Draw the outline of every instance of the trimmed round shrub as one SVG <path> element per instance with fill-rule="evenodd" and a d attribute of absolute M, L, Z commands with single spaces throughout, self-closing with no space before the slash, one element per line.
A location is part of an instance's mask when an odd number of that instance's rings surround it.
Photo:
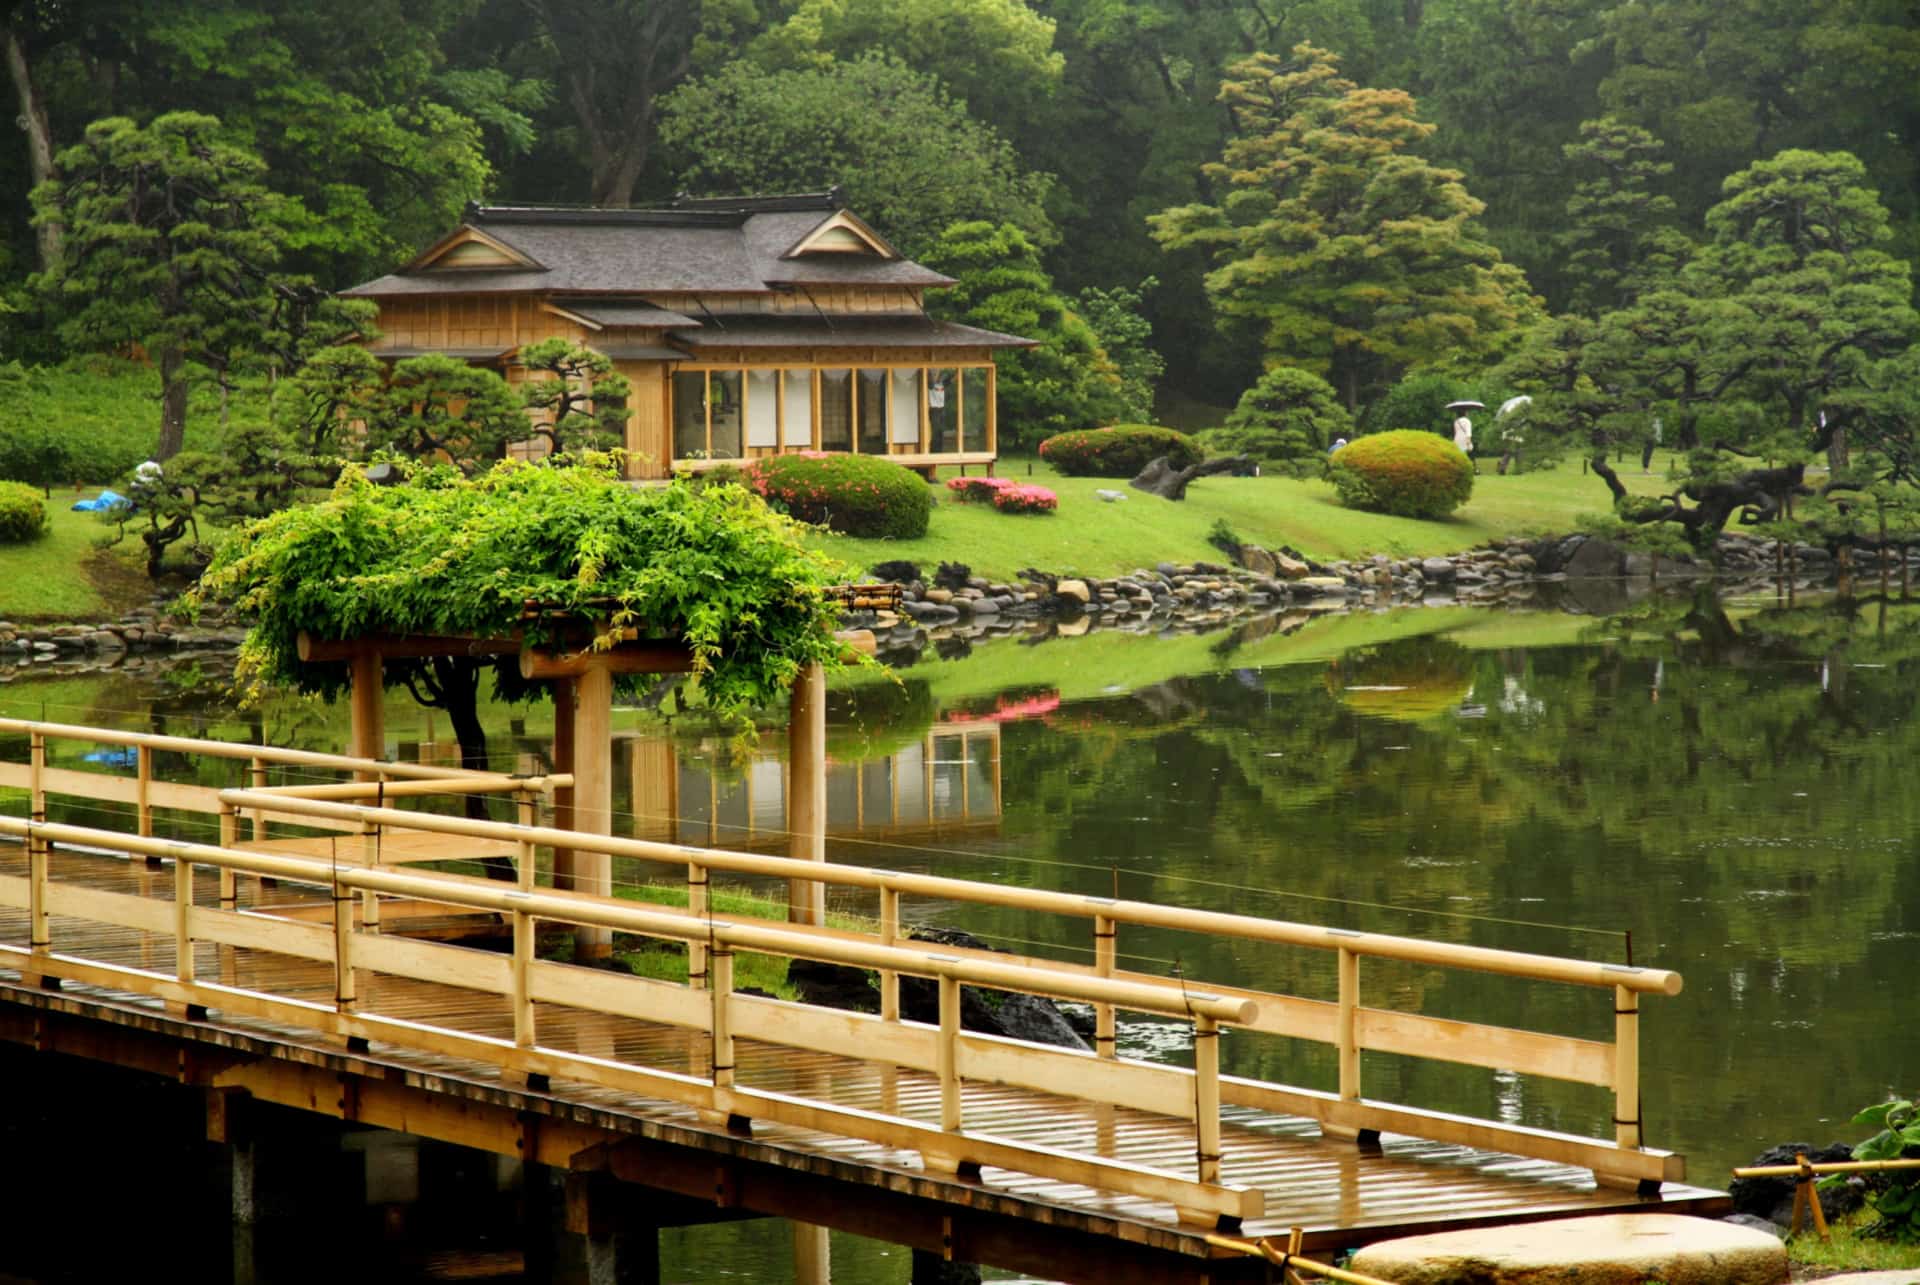
<path fill-rule="evenodd" d="M 1039 445 L 1039 455 L 1064 475 L 1121 478 L 1132 478 L 1154 459 L 1166 455 L 1176 470 L 1201 462 L 1204 452 L 1191 437 L 1170 428 L 1141 425 L 1117 425 L 1109 428 L 1071 431 L 1052 436 Z"/>
<path fill-rule="evenodd" d="M 0 544 L 27 542 L 38 538 L 46 529 L 46 514 L 41 495 L 34 487 L 18 482 L 0 481 Z"/>
<path fill-rule="evenodd" d="M 794 518 L 849 535 L 872 538 L 912 539 L 925 535 L 933 505 L 933 494 L 917 473 L 878 457 L 835 453 L 801 452 L 758 459 L 747 470 L 750 489 Z"/>
<path fill-rule="evenodd" d="M 1332 456 L 1329 473 L 1344 506 L 1415 518 L 1440 518 L 1470 498 L 1474 474 L 1468 457 L 1450 442 L 1434 434 L 1415 430 L 1397 430 L 1357 438 Z"/>

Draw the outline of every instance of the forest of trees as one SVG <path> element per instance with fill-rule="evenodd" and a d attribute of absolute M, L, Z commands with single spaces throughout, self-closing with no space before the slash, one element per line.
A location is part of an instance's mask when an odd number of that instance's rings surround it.
<path fill-rule="evenodd" d="M 1366 408 L 1412 373 L 1537 394 L 1533 449 L 1630 450 L 1663 418 L 1670 444 L 1827 455 L 1837 468 L 1911 435 L 1914 328 L 1909 265 L 1920 246 L 1920 29 L 1901 0 L 1140 0 L 86 0 L 0 0 L 19 143 L 0 152 L 8 236 L 0 244 L 0 358 L 43 363 L 91 348 L 140 344 L 162 369 L 285 371 L 349 322 L 324 295 L 391 269 L 456 222 L 467 200 L 636 204 L 692 193 L 845 188 L 852 204 L 910 253 L 936 262 L 960 244 L 1013 246 L 1049 343 L 1030 391 L 1016 373 L 1002 387 L 1039 424 L 1071 427 L 1140 416 L 1149 385 L 1216 407 L 1232 406 L 1269 369 L 1294 366 L 1323 379 L 1367 432 Z M 118 303 L 103 281 L 171 278 L 175 265 L 102 259 L 134 254 L 108 223 L 144 173 L 138 151 L 161 120 L 196 138 L 221 200 L 184 223 L 234 266 L 200 274 L 168 316 L 146 286 Z M 1741 507 L 1780 505 L 1801 480 L 1701 467 L 1702 485 L 1732 487 L 1702 511 L 1698 495 L 1632 521 L 1674 520 L 1691 536 Z M 1860 487 L 1907 482 L 1904 446 Z"/>

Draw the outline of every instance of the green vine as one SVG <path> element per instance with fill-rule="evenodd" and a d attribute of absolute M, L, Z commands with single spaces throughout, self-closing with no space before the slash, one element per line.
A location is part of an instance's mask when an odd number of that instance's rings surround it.
<path fill-rule="evenodd" d="M 843 651 L 833 637 L 838 612 L 822 595 L 843 569 L 801 545 L 798 527 L 737 486 L 631 488 L 604 455 L 572 468 L 505 462 L 471 481 L 444 467 L 418 469 L 404 486 L 379 487 L 350 467 L 326 500 L 273 514 L 244 528 L 224 545 L 186 603 L 190 611 L 205 599 L 229 600 L 255 621 L 241 652 L 241 680 L 252 691 L 273 683 L 332 694 L 345 683 L 344 665 L 300 661 L 296 642 L 302 630 L 327 640 L 382 635 L 524 636 L 525 646 L 610 647 L 629 628 L 641 637 L 684 642 L 691 649 L 704 701 L 720 716 L 736 723 L 786 690 L 805 664 L 838 664 Z"/>

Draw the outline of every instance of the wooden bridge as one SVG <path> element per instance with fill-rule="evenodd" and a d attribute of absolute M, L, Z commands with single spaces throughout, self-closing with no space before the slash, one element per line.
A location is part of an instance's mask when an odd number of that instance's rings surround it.
<path fill-rule="evenodd" d="M 591 1174 L 582 1194 L 618 1180 L 682 1197 L 679 1207 L 779 1215 L 1055 1278 L 1109 1282 L 1266 1280 L 1267 1265 L 1223 1244 L 1302 1230 L 1309 1251 L 1426 1230 L 1634 1207 L 1717 1212 L 1721 1195 L 1685 1185 L 1681 1158 L 1643 1145 L 1639 1121 L 1639 1002 L 1681 990 L 1673 972 L 1346 931 L 1248 916 L 601 835 L 533 824 L 567 777 L 533 778 L 0 718 L 0 811 L 0 858 L 0 1038 L 165 1075 L 207 1090 L 214 1136 L 237 1094 Z M 1373 1050 L 1600 1086 L 1613 1093 L 1613 1137 L 1562 1134 L 1364 1096 L 1363 1055 Z M 1615 1016 L 1611 1042 L 1439 1018 L 1361 999 L 1369 960 L 1501 974 L 1543 987 L 1584 987 Z M 1145 927 L 1230 939 L 1254 950 L 1316 952 L 1336 963 L 1332 995 L 1279 994 L 1122 968 L 1121 935 Z M 930 945 L 909 937 L 910 908 L 1008 906 L 1091 941 L 1090 964 Z M 1044 995 L 1093 1007 L 1094 1052 L 1026 1043 L 962 1029 L 962 987 Z M 734 964 L 744 952 L 865 969 L 878 978 L 876 1011 L 849 1013 L 737 988 Z M 1320 1091 L 1222 1073 L 1220 1035 L 1312 1042 L 1337 1051 L 1338 1090 Z M 685 908 L 551 886 L 552 856 L 576 851 L 685 882 Z M 798 904 L 829 888 L 838 921 L 790 923 L 714 911 L 714 883 L 721 880 L 789 881 Z M 685 949 L 685 984 L 570 963 L 583 942 L 649 938 Z M 1116 1014 L 1152 1014 L 1190 1027 L 1189 1066 L 1120 1056 Z M 474 794 L 510 799 L 520 820 L 502 824 L 421 810 Z M 938 1021 L 902 1016 L 902 977 L 934 982 Z M 482 858 L 511 879 L 426 867 Z"/>

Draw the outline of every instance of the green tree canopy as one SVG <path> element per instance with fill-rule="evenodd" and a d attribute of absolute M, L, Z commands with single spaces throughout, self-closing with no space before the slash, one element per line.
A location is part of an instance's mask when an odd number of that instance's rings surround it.
<path fill-rule="evenodd" d="M 1056 293 L 1032 243 L 1017 226 L 976 221 L 953 224 L 924 256 L 925 263 L 955 279 L 956 284 L 929 301 L 933 311 L 949 319 L 1039 341 L 1036 348 L 1004 350 L 997 359 L 1001 444 L 1030 447 L 1060 432 L 1115 423 L 1123 407 L 1123 381 L 1090 326 Z"/>
<path fill-rule="evenodd" d="M 531 412 L 532 436 L 544 440 L 551 456 L 582 450 L 605 450 L 623 445 L 631 383 L 607 356 L 586 346 L 555 338 L 530 345 L 520 353 L 520 360 L 536 377 L 521 387 L 521 403 Z"/>
<path fill-rule="evenodd" d="M 1221 159 L 1204 170 L 1226 192 L 1222 202 L 1171 208 L 1150 220 L 1156 236 L 1169 248 L 1203 247 L 1219 265 L 1206 278 L 1214 308 L 1230 323 L 1258 327 L 1269 359 L 1326 372 L 1352 411 L 1367 392 L 1414 363 L 1490 352 L 1534 310 L 1524 279 L 1481 235 L 1471 221 L 1484 207 L 1467 193 L 1458 172 L 1438 168 L 1411 153 L 1435 128 L 1416 119 L 1412 97 L 1399 90 L 1364 89 L 1339 74 L 1335 55 L 1303 43 L 1288 60 L 1262 53 L 1234 64 L 1220 94 L 1234 115 L 1235 132 Z"/>
<path fill-rule="evenodd" d="M 1567 252 L 1566 271 L 1574 283 L 1569 306 L 1588 315 L 1627 304 L 1639 290 L 1641 263 L 1654 253 L 1653 233 L 1674 215 L 1675 202 L 1657 189 L 1674 168 L 1671 162 L 1660 159 L 1664 145 L 1646 130 L 1609 118 L 1582 122 L 1580 141 L 1563 147 L 1565 157 L 1585 174 L 1565 203 L 1568 225 L 1560 241 Z"/>
<path fill-rule="evenodd" d="M 691 190 L 726 193 L 816 190 L 842 185 L 851 205 L 910 257 L 920 257 L 951 222 L 987 218 L 1011 222 L 1042 244 L 1053 237 L 1043 206 L 1049 179 L 1024 170 L 1009 144 L 974 118 L 932 79 L 889 57 L 870 55 L 822 67 L 770 72 L 742 61 L 674 92 L 662 106 L 662 138 L 684 161 L 680 182 Z"/>
<path fill-rule="evenodd" d="M 98 350 L 142 345 L 153 358 L 161 381 L 161 422 L 155 458 L 168 459 L 183 446 L 187 405 L 187 360 L 205 352 L 229 353 L 248 327 L 262 326 L 275 309 L 273 282 L 286 241 L 281 201 L 261 183 L 264 166 L 257 156 L 223 141 L 218 120 L 195 113 L 170 113 L 143 127 L 126 118 L 107 118 L 89 127 L 84 142 L 58 156 L 62 178 L 43 185 L 33 194 L 40 221 L 61 223 L 65 234 L 60 262 L 37 280 L 59 309 L 62 333 L 74 346 Z"/>

